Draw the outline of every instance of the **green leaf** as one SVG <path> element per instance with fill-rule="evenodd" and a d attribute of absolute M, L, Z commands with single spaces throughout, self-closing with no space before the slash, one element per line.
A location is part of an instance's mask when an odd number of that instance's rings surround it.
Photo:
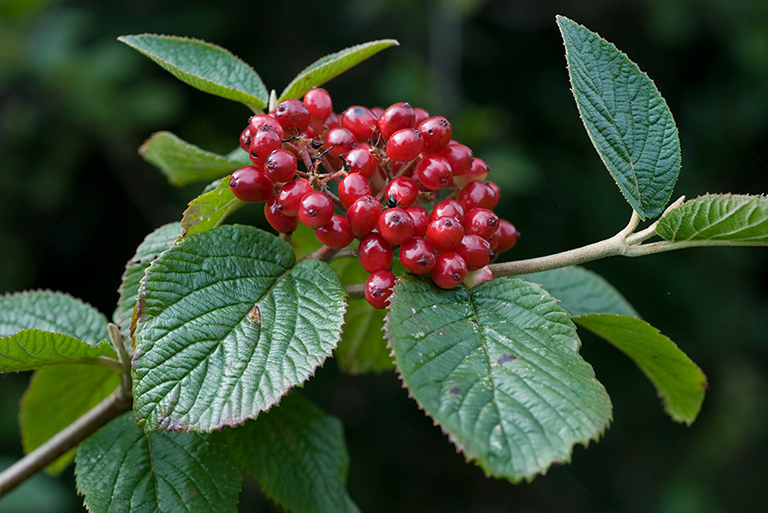
<path fill-rule="evenodd" d="M 156 63 L 182 81 L 204 92 L 243 103 L 256 112 L 267 107 L 269 94 L 259 75 L 248 65 L 228 51 L 216 45 L 195 39 L 151 34 L 120 36 L 118 40 L 130 46 L 151 59 Z"/>
<path fill-rule="evenodd" d="M 170 132 L 162 131 L 154 134 L 140 147 L 139 152 L 144 159 L 160 169 L 167 178 L 171 184 L 179 186 L 198 181 L 215 179 L 231 173 L 244 165 L 242 160 L 236 160 L 229 157 L 206 151 L 179 138 Z"/>
<path fill-rule="evenodd" d="M 48 291 L 28 291 L 0 296 L 0 338 L 27 329 L 37 329 L 57 333 L 63 333 L 83 341 L 92 346 L 98 346 L 108 335 L 106 327 L 108 319 L 92 306 L 67 294 Z"/>
<path fill-rule="evenodd" d="M 207 431 L 241 423 L 274 405 L 292 386 L 305 382 L 333 351 L 339 339 L 345 309 L 344 300 L 345 292 L 335 272 L 324 262 L 308 259 L 294 265 L 293 248 L 275 236 L 249 226 L 228 225 L 183 239 L 153 262 L 142 285 L 137 312 L 133 366 L 135 409 L 137 421 L 148 431 L 159 429 Z"/>
<path fill-rule="evenodd" d="M 230 445 L 241 467 L 257 479 L 266 495 L 291 513 L 321 513 L 358 511 L 346 490 L 346 484 L 349 462 L 342 424 L 338 419 L 329 415 L 309 400 L 295 393 L 291 393 L 281 401 L 279 406 L 240 427 L 227 432 Z"/>
<path fill-rule="evenodd" d="M 521 278 L 539 284 L 560 301 L 560 306 L 573 316 L 591 313 L 609 313 L 629 316 L 640 317 L 636 311 L 620 293 L 601 276 L 580 266 L 573 266 L 519 276 Z"/>
<path fill-rule="evenodd" d="M 161 253 L 170 247 L 182 233 L 180 224 L 176 222 L 164 225 L 148 235 L 138 247 L 135 254 L 126 266 L 119 289 L 119 301 L 113 316 L 114 323 L 119 327 L 126 340 L 130 339 L 130 328 L 132 313 L 135 306 L 141 280 L 144 276 L 145 271 L 153 260 Z"/>
<path fill-rule="evenodd" d="M 703 402 L 707 383 L 706 377 L 696 364 L 669 339 L 647 323 L 638 318 L 606 314 L 592 314 L 573 317 L 574 321 L 607 341 L 631 358 L 654 385 L 664 405 L 665 411 L 676 421 L 690 425 L 696 418 Z"/>
<path fill-rule="evenodd" d="M 644 220 L 661 214 L 671 195 L 679 173 L 681 158 L 678 131 L 669 108 L 650 78 L 612 44 L 584 27 L 565 17 L 558 16 L 557 20 L 564 41 L 572 89 L 583 122 L 598 153 L 628 202 Z"/>
<path fill-rule="evenodd" d="M 278 99 L 280 101 L 293 98 L 297 100 L 313 87 L 321 85 L 384 49 L 399 44 L 396 40 L 387 39 L 368 42 L 353 46 L 326 56 L 316 61 L 305 69 L 287 86 Z"/>
<path fill-rule="evenodd" d="M 688 241 L 705 241 L 709 243 L 721 243 L 729 245 L 768 245 L 768 197 L 743 195 L 721 194 L 723 195 L 707 195 L 688 201 L 666 213 L 659 221 L 656 230 L 657 234 L 666 240 L 675 242 Z"/>
<path fill-rule="evenodd" d="M 568 313 L 557 305 L 557 301 L 537 285 L 519 279 L 501 278 L 485 282 L 469 290 L 461 286 L 452 290 L 440 290 L 430 283 L 412 277 L 402 277 L 396 286 L 386 325 L 387 334 L 402 379 L 420 405 L 436 421 L 468 459 L 476 460 L 487 474 L 517 482 L 546 472 L 552 464 L 569 462 L 574 444 L 587 444 L 601 435 L 611 419 L 610 399 L 590 366 L 579 355 L 580 342 Z"/>
<path fill-rule="evenodd" d="M 99 346 L 93 346 L 66 334 L 49 332 L 35 329 L 27 329 L 6 337 L 0 337 L 0 372 L 14 372 L 38 369 L 45 366 L 68 363 L 89 363 L 101 356 L 116 356 L 109 342 L 105 341 Z"/>
<path fill-rule="evenodd" d="M 343 372 L 354 375 L 372 372 L 380 372 L 394 369 L 393 361 L 385 339 L 383 329 L 385 310 L 373 308 L 364 298 L 357 300 L 348 300 L 348 306 L 341 340 L 334 355 L 336 363 Z M 334 259 L 330 264 L 341 278 L 343 286 L 364 282 L 370 274 L 361 267 L 358 257 L 353 256 Z"/>
<path fill-rule="evenodd" d="M 212 229 L 220 225 L 227 216 L 242 206 L 243 202 L 234 196 L 229 185 L 229 177 L 225 177 L 219 180 L 215 189 L 205 193 L 191 201 L 183 214 L 181 225 L 185 237 L 192 234 L 201 233 Z"/>
<path fill-rule="evenodd" d="M 241 480 L 241 476 L 231 452 L 220 436 L 191 433 L 162 433 L 145 434 L 136 426 L 129 412 L 112 421 L 82 443 L 77 453 L 75 474 L 77 489 L 84 497 L 85 506 L 92 512 L 113 512 L 156 511 L 165 513 L 182 512 L 236 512 Z"/>
<path fill-rule="evenodd" d="M 25 453 L 29 453 L 87 412 L 116 389 L 120 383 L 120 376 L 109 369 L 86 365 L 59 365 L 41 369 L 35 372 L 21 402 L 19 418 L 23 446 Z M 49 473 L 60 474 L 74 459 L 76 450 L 72 449 L 45 468 Z"/>

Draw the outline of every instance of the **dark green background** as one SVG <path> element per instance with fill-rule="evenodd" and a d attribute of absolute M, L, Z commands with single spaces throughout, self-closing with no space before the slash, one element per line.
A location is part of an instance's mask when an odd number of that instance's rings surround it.
<path fill-rule="evenodd" d="M 243 106 L 203 94 L 179 82 L 144 57 L 116 41 L 118 35 L 150 32 L 198 37 L 224 46 L 254 66 L 268 86 L 280 90 L 305 66 L 325 54 L 375 38 L 397 38 L 401 43 L 326 85 L 339 111 L 353 104 L 385 106 L 401 100 L 450 117 L 455 137 L 488 161 L 505 196 L 499 209 L 524 235 L 507 258 L 524 258 L 560 251 L 608 237 L 624 226 L 631 212 L 591 146 L 571 97 L 555 13 L 571 17 L 613 42 L 655 80 L 679 124 L 684 166 L 675 193 L 692 197 L 709 192 L 762 193 L 768 191 L 768 2 L 757 0 L 513 1 L 495 0 L 324 2 L 83 1 L 5 0 L 0 3 L 0 292 L 40 288 L 67 291 L 111 315 L 123 266 L 145 234 L 163 223 L 175 221 L 200 186 L 174 189 L 136 153 L 139 145 L 154 131 L 167 129 L 206 149 L 225 153 L 234 147 L 250 113 Z M 344 421 L 351 457 L 349 490 L 363 511 L 518 512 L 682 512 L 759 511 L 768 501 L 768 250 L 761 248 L 710 248 L 632 259 L 616 258 L 587 265 L 613 282 L 647 320 L 678 343 L 709 376 L 710 389 L 698 421 L 689 429 L 666 418 L 651 386 L 630 362 L 601 341 L 585 335 L 583 353 L 614 400 L 614 422 L 600 443 L 575 450 L 574 462 L 522 486 L 489 479 L 461 457 L 409 398 L 394 375 L 346 377 L 330 361 L 305 387 L 306 394 Z M 80 511 L 70 468 L 60 480 L 44 479 L 0 503 L 2 512 Z M 15 415 L 28 375 L 0 376 L 0 451 L 9 462 L 21 456 Z M 254 482 L 246 480 L 242 511 L 272 511 L 278 508 L 260 499 Z M 258 207 L 238 212 L 237 221 L 262 223 Z"/>

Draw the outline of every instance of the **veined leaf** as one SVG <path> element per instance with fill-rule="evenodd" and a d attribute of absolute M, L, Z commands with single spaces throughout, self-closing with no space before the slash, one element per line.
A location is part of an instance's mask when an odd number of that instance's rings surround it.
<path fill-rule="evenodd" d="M 227 216 L 242 206 L 243 202 L 234 196 L 229 185 L 229 177 L 220 179 L 216 188 L 199 196 L 190 202 L 182 217 L 181 226 L 185 236 L 210 230 L 220 225 Z"/>
<path fill-rule="evenodd" d="M 19 420 L 23 446 L 25 453 L 31 452 L 87 412 L 116 389 L 120 383 L 120 376 L 109 369 L 88 365 L 57 365 L 43 368 L 35 372 L 21 402 Z M 72 449 L 45 468 L 50 474 L 60 474 L 73 460 L 77 449 Z"/>
<path fill-rule="evenodd" d="M 169 433 L 165 432 L 146 434 L 136 426 L 129 412 L 112 421 L 84 441 L 77 452 L 75 473 L 77 489 L 84 497 L 85 506 L 92 512 L 114 512 L 155 511 L 167 513 L 199 511 L 236 513 L 241 476 L 230 450 L 219 436 L 190 433 Z"/>
<path fill-rule="evenodd" d="M 109 342 L 104 341 L 98 346 L 93 346 L 71 336 L 61 333 L 53 333 L 36 329 L 27 329 L 6 337 L 0 337 L 0 373 L 34 370 L 50 365 L 70 363 L 87 363 L 101 356 L 116 356 Z"/>
<path fill-rule="evenodd" d="M 349 461 L 342 424 L 337 418 L 330 416 L 312 402 L 294 392 L 283 399 L 279 405 L 257 419 L 227 432 L 230 445 L 241 467 L 257 479 L 266 495 L 292 513 L 322 513 L 359 511 L 346 491 L 346 484 Z"/>
<path fill-rule="evenodd" d="M 83 341 L 92 346 L 97 346 L 108 337 L 107 328 L 107 318 L 92 306 L 67 294 L 49 291 L 28 291 L 0 296 L 0 337 L 11 335 L 22 330 L 35 329 L 56 333 L 62 333 Z"/>
<path fill-rule="evenodd" d="M 675 242 L 688 241 L 706 241 L 713 244 L 719 242 L 731 245 L 768 245 L 768 197 L 743 195 L 721 194 L 723 195 L 706 195 L 686 202 L 665 214 L 659 221 L 656 230 L 657 234 L 667 240 Z"/>
<path fill-rule="evenodd" d="M 206 151 L 179 138 L 170 132 L 162 131 L 154 134 L 140 147 L 139 152 L 143 158 L 160 169 L 166 176 L 171 184 L 179 186 L 198 181 L 216 179 L 228 174 L 243 166 L 243 162 L 229 157 Z"/>
<path fill-rule="evenodd" d="M 152 263 L 142 284 L 137 311 L 133 365 L 134 406 L 137 420 L 148 432 L 159 429 L 209 431 L 240 423 L 271 407 L 292 387 L 307 380 L 337 346 L 343 321 L 345 292 L 335 272 L 325 263 L 310 259 L 295 264 L 293 249 L 275 236 L 249 226 L 227 225 L 203 233 L 184 238 Z"/>
<path fill-rule="evenodd" d="M 300 98 L 313 87 L 321 85 L 366 59 L 386 48 L 399 44 L 396 40 L 389 39 L 369 42 L 354 46 L 326 56 L 316 61 L 304 70 L 287 86 L 278 99 L 280 101 L 291 98 Z"/>
<path fill-rule="evenodd" d="M 120 36 L 118 40 L 130 46 L 151 59 L 156 63 L 182 81 L 204 92 L 243 103 L 256 112 L 267 107 L 269 94 L 259 75 L 248 65 L 228 51 L 216 45 L 195 39 L 151 34 Z"/>
<path fill-rule="evenodd" d="M 520 278 L 542 285 L 544 289 L 560 300 L 560 306 L 573 316 L 591 313 L 610 313 L 629 316 L 639 317 L 638 313 L 620 293 L 601 276 L 580 266 L 572 266 L 520 276 Z"/>
<path fill-rule="evenodd" d="M 654 217 L 662 213 L 672 193 L 679 172 L 681 160 L 678 132 L 670 110 L 650 78 L 612 44 L 568 18 L 558 16 L 557 20 L 564 41 L 572 89 L 583 122 L 598 153 L 630 205 L 643 219 Z"/>
<path fill-rule="evenodd" d="M 546 472 L 553 463 L 569 462 L 574 444 L 587 444 L 601 435 L 611 419 L 611 404 L 605 389 L 596 379 L 591 367 L 578 353 L 580 342 L 569 316 L 554 299 L 537 285 L 519 279 L 501 278 L 482 283 L 471 289 L 440 290 L 430 283 L 412 277 L 402 277 L 396 286 L 386 325 L 387 336 L 403 380 L 423 409 L 432 416 L 467 458 L 477 461 L 487 474 L 517 482 Z"/>
<path fill-rule="evenodd" d="M 689 425 L 694 421 L 700 410 L 707 386 L 707 379 L 699 367 L 668 338 L 644 321 L 634 317 L 600 314 L 578 315 L 573 320 L 612 344 L 631 358 L 654 385 L 664 405 L 665 410 L 676 422 L 683 422 Z"/>
<path fill-rule="evenodd" d="M 176 222 L 167 224 L 150 233 L 138 247 L 135 254 L 126 266 L 119 289 L 119 298 L 117 307 L 113 315 L 113 321 L 119 327 L 126 340 L 130 340 L 130 328 L 132 313 L 135 306 L 141 280 L 150 264 L 158 255 L 170 247 L 182 233 L 180 224 Z"/>

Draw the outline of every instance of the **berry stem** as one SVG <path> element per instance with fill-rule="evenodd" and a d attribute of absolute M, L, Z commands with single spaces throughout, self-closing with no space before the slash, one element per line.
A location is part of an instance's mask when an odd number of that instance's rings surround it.
<path fill-rule="evenodd" d="M 309 258 L 318 260 L 328 262 L 333 259 L 340 250 L 324 245 L 314 252 L 306 256 L 301 259 L 302 260 Z"/>

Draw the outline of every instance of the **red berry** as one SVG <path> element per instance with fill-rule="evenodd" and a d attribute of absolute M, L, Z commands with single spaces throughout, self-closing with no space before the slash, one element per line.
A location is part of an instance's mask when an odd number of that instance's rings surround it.
<path fill-rule="evenodd" d="M 354 236 L 350 229 L 346 217 L 334 213 L 331 220 L 326 224 L 317 229 L 315 233 L 319 241 L 329 247 L 339 249 L 346 247 L 354 240 Z"/>
<path fill-rule="evenodd" d="M 428 153 L 437 153 L 444 149 L 451 140 L 452 134 L 452 128 L 450 123 L 444 116 L 435 116 L 422 121 L 416 128 L 421 132 L 424 140 L 424 151 Z"/>
<path fill-rule="evenodd" d="M 368 195 L 357 199 L 349 208 L 346 215 L 352 233 L 357 237 L 362 237 L 374 230 L 377 226 L 378 219 L 382 212 L 382 206 L 375 197 Z"/>
<path fill-rule="evenodd" d="M 399 252 L 400 261 L 407 270 L 415 274 L 424 274 L 429 272 L 434 268 L 437 254 L 435 250 L 424 238 L 418 237 L 412 237 L 401 244 Z"/>
<path fill-rule="evenodd" d="M 467 275 L 463 282 L 466 287 L 471 288 L 485 281 L 493 280 L 493 274 L 489 266 L 485 266 L 481 268 L 476 270 L 468 271 Z"/>
<path fill-rule="evenodd" d="M 231 189 L 234 195 L 239 199 L 245 202 L 261 202 L 270 198 L 274 193 L 274 184 L 269 178 L 262 168 L 252 165 L 248 165 L 238 169 L 232 173 L 229 183 Z"/>
<path fill-rule="evenodd" d="M 511 222 L 501 218 L 497 231 L 489 240 L 491 249 L 498 255 L 514 247 L 520 234 Z"/>
<path fill-rule="evenodd" d="M 302 178 L 296 178 L 283 186 L 277 196 L 277 200 L 284 215 L 291 217 L 297 216 L 300 202 L 303 197 L 312 191 L 309 181 Z"/>
<path fill-rule="evenodd" d="M 460 222 L 456 219 L 451 217 L 442 217 L 431 222 L 428 227 L 425 234 L 426 240 L 438 251 L 448 251 L 454 249 L 461 241 L 464 234 L 464 229 Z"/>
<path fill-rule="evenodd" d="M 414 108 L 415 122 L 415 126 L 417 126 L 423 121 L 429 118 L 430 116 L 428 112 L 425 109 L 417 107 L 418 108 Z"/>
<path fill-rule="evenodd" d="M 395 277 L 393 273 L 386 270 L 382 270 L 371 274 L 365 282 L 364 293 L 366 299 L 374 308 L 381 309 L 386 308 L 388 300 L 391 295 L 395 285 Z"/>
<path fill-rule="evenodd" d="M 485 161 L 479 158 L 475 158 L 472 162 L 469 171 L 464 174 L 453 177 L 453 182 L 457 187 L 462 188 L 471 181 L 481 181 L 486 179 L 489 171 L 489 167 Z"/>
<path fill-rule="evenodd" d="M 295 99 L 287 99 L 278 104 L 273 115 L 275 117 L 286 132 L 295 134 L 302 132 L 308 128 L 310 120 L 310 113 L 306 106 L 299 100 Z"/>
<path fill-rule="evenodd" d="M 357 173 L 367 179 L 370 179 L 376 167 L 376 162 L 375 158 L 371 153 L 369 148 L 361 147 L 357 147 L 346 153 L 343 157 L 345 168 L 349 173 Z"/>
<path fill-rule="evenodd" d="M 499 225 L 499 218 L 493 211 L 485 208 L 473 208 L 466 213 L 464 223 L 465 233 L 478 235 L 487 240 L 495 233 Z"/>
<path fill-rule="evenodd" d="M 286 216 L 283 212 L 277 200 L 277 197 L 273 196 L 265 202 L 265 217 L 269 224 L 279 233 L 291 233 L 297 229 L 298 225 L 298 218 L 294 216 L 292 217 Z"/>
<path fill-rule="evenodd" d="M 431 217 L 432 221 L 444 217 L 452 217 L 457 219 L 462 223 L 464 222 L 465 210 L 458 201 L 451 199 L 447 199 L 438 203 L 433 210 Z"/>
<path fill-rule="evenodd" d="M 493 209 L 498 203 L 498 198 L 495 191 L 487 181 L 473 181 L 464 186 L 458 195 L 457 199 L 465 211 L 480 207 L 481 208 Z"/>
<path fill-rule="evenodd" d="M 389 159 L 396 161 L 401 161 L 406 162 L 415 159 L 422 151 L 424 143 L 420 132 L 412 128 L 404 128 L 392 134 L 387 142 L 386 149 L 386 154 Z"/>
<path fill-rule="evenodd" d="M 439 254 L 436 258 L 435 266 L 432 271 L 431 275 L 432 279 L 436 285 L 444 289 L 452 289 L 459 285 L 465 278 L 468 271 L 466 263 L 461 256 L 456 253 L 451 251 L 447 251 Z"/>
<path fill-rule="evenodd" d="M 341 114 L 341 125 L 352 132 L 358 141 L 368 141 L 371 137 L 377 125 L 377 116 L 369 109 L 362 106 L 351 106 Z"/>
<path fill-rule="evenodd" d="M 414 229 L 413 220 L 405 209 L 397 207 L 385 210 L 378 219 L 377 224 L 378 231 L 391 245 L 399 245 L 413 235 Z"/>
<path fill-rule="evenodd" d="M 418 196 L 419 189 L 417 184 L 412 178 L 405 176 L 401 176 L 392 180 L 387 186 L 385 190 L 385 196 L 388 208 L 398 206 L 403 208 L 408 207 L 414 204 Z"/>
<path fill-rule="evenodd" d="M 444 157 L 449 163 L 453 172 L 453 176 L 460 176 L 466 174 L 471 169 L 471 165 L 473 158 L 472 150 L 468 147 L 455 141 L 451 141 L 440 151 L 440 155 Z"/>
<path fill-rule="evenodd" d="M 265 114 L 253 115 L 249 120 L 249 126 L 251 134 L 255 134 L 262 126 L 266 125 L 272 127 L 278 134 L 281 139 L 284 137 L 284 130 L 278 121 L 270 115 Z"/>
<path fill-rule="evenodd" d="M 305 95 L 303 100 L 306 107 L 309 111 L 312 119 L 322 122 L 326 120 L 331 114 L 333 109 L 332 104 L 332 100 L 328 92 L 325 89 L 316 87 L 309 90 Z"/>
<path fill-rule="evenodd" d="M 313 229 L 317 229 L 331 221 L 334 211 L 334 206 L 332 201 L 328 195 L 320 191 L 312 191 L 304 196 L 299 203 L 298 214 L 299 220 L 305 225 Z"/>
<path fill-rule="evenodd" d="M 488 265 L 493 254 L 488 241 L 478 235 L 470 234 L 464 236 L 459 244 L 455 248 L 455 252 L 464 259 L 469 270 L 476 270 Z"/>
<path fill-rule="evenodd" d="M 276 130 L 268 125 L 264 125 L 253 134 L 249 148 L 250 158 L 255 164 L 260 165 L 264 162 L 267 156 L 275 150 L 282 148 L 282 141 L 280 136 Z"/>
<path fill-rule="evenodd" d="M 378 233 L 373 232 L 361 239 L 358 249 L 358 257 L 362 266 L 367 272 L 372 273 L 383 270 L 389 269 L 393 260 L 393 250 L 392 245 L 388 242 Z"/>
<path fill-rule="evenodd" d="M 331 128 L 326 134 L 324 138 L 325 145 L 330 155 L 336 157 L 347 153 L 357 145 L 357 141 L 354 134 L 348 129 L 341 127 Z"/>
<path fill-rule="evenodd" d="M 419 161 L 414 171 L 414 176 L 427 190 L 440 190 L 449 185 L 452 175 L 452 170 L 447 160 L 439 155 L 434 153 L 426 153 Z"/>
<path fill-rule="evenodd" d="M 250 144 L 252 136 L 251 127 L 246 127 L 241 133 L 239 141 L 241 147 L 244 151 L 249 152 L 250 150 Z"/>
<path fill-rule="evenodd" d="M 422 237 L 425 235 L 427 228 L 431 221 L 429 214 L 423 206 L 419 205 L 414 205 L 405 209 L 412 217 L 414 224 L 414 236 Z"/>
<path fill-rule="evenodd" d="M 393 133 L 399 130 L 407 128 L 413 128 L 415 125 L 415 115 L 414 110 L 408 103 L 400 102 L 392 105 L 382 112 L 378 120 L 378 127 L 384 140 L 388 140 Z"/>
<path fill-rule="evenodd" d="M 297 171 L 297 158 L 293 153 L 283 148 L 279 148 L 270 153 L 264 162 L 264 168 L 267 174 L 274 182 L 279 183 L 287 182 L 293 179 Z"/>
<path fill-rule="evenodd" d="M 371 186 L 367 179 L 361 175 L 356 173 L 348 174 L 339 184 L 338 189 L 338 194 L 344 208 L 348 208 L 359 198 L 363 196 L 371 195 Z"/>

